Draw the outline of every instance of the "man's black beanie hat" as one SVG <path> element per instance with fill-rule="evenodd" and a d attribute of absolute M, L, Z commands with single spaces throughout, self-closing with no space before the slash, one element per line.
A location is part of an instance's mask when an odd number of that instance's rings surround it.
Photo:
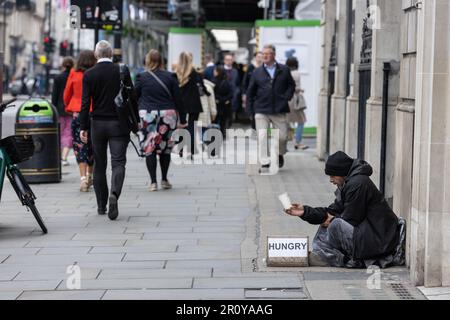
<path fill-rule="evenodd" d="M 354 160 L 342 151 L 338 151 L 329 157 L 326 162 L 325 169 L 325 174 L 329 176 L 338 176 L 343 177 L 347 176 L 350 170 Z"/>

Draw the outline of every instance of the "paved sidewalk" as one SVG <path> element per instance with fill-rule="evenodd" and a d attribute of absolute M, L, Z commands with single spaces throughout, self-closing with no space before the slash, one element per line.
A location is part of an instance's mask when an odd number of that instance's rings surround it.
<path fill-rule="evenodd" d="M 418 287 L 418 288 L 422 293 L 424 295 L 430 300 L 450 300 L 450 287 L 442 287 L 432 288 Z"/>
<path fill-rule="evenodd" d="M 282 298 L 308 298 L 303 290 L 302 274 L 295 272 L 257 273 L 244 267 L 256 254 L 247 260 L 241 257 L 241 243 L 246 237 L 246 220 L 251 214 L 248 190 L 249 184 L 244 165 L 228 166 L 212 166 L 198 165 L 172 166 L 169 178 L 174 186 L 173 190 L 148 193 L 149 179 L 145 162 L 139 159 L 130 147 L 128 157 L 127 175 L 123 195 L 119 202 L 120 214 L 118 221 L 110 222 L 106 216 L 97 216 L 94 193 L 79 193 L 79 179 L 73 157 L 69 159 L 73 165 L 64 168 L 64 179 L 61 184 L 33 185 L 38 198 L 37 204 L 49 230 L 49 235 L 42 235 L 31 215 L 19 205 L 8 182 L 5 186 L 0 215 L 0 299 L 237 299 L 273 296 L 272 288 L 286 288 L 291 290 L 275 292 Z M 74 263 L 81 268 L 81 290 L 68 290 L 67 282 L 70 278 L 66 271 Z"/>
<path fill-rule="evenodd" d="M 78 172 L 71 157 L 72 166 L 64 168 L 63 183 L 32 186 L 38 197 L 37 205 L 49 229 L 49 235 L 42 235 L 33 217 L 20 206 L 7 182 L 0 207 L 0 299 L 265 299 L 398 299 L 394 287 L 414 298 L 424 298 L 407 280 L 407 271 L 403 268 L 392 269 L 382 275 L 380 290 L 369 290 L 366 283 L 371 274 L 361 271 L 326 268 L 266 268 L 265 263 L 265 239 L 267 235 L 313 235 L 316 229 L 281 213 L 277 195 L 287 190 L 292 198 L 308 204 L 317 205 L 330 202 L 333 191 L 322 171 L 323 164 L 314 159 L 314 150 L 290 153 L 287 157 L 286 169 L 276 176 L 260 176 L 255 173 L 256 167 L 240 165 L 172 165 L 169 178 L 175 189 L 148 193 L 149 178 L 144 161 L 138 159 L 131 146 L 128 155 L 127 177 L 122 198 L 119 203 L 120 215 L 118 221 L 110 222 L 106 216 L 97 216 L 94 192 L 80 193 Z M 66 269 L 75 263 L 81 270 L 81 290 L 70 290 L 73 277 Z"/>

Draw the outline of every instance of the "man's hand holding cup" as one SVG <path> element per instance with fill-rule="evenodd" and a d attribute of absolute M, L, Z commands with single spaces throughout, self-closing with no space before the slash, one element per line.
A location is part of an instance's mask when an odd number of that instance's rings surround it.
<path fill-rule="evenodd" d="M 303 205 L 297 204 L 294 203 L 290 209 L 285 209 L 285 213 L 286 213 L 292 216 L 298 217 L 302 217 L 304 214 L 304 209 Z"/>

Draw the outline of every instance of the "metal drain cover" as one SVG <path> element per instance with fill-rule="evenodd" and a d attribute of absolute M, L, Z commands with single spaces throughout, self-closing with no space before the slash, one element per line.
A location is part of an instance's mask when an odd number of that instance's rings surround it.
<path fill-rule="evenodd" d="M 404 287 L 405 286 L 401 283 L 397 283 L 399 282 L 395 283 L 390 283 L 388 284 L 392 290 L 396 295 L 399 299 L 404 300 L 416 300 L 416 298 L 412 296 L 408 289 Z"/>

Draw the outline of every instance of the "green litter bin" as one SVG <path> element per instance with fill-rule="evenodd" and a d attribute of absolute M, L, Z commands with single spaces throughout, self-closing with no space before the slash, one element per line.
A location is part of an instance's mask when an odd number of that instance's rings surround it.
<path fill-rule="evenodd" d="M 30 99 L 24 103 L 19 109 L 16 116 L 15 131 L 16 135 L 28 135 L 33 137 L 35 148 L 34 156 L 29 160 L 18 165 L 28 183 L 57 183 L 61 181 L 60 141 L 59 115 L 56 109 L 51 103 L 44 99 Z"/>

